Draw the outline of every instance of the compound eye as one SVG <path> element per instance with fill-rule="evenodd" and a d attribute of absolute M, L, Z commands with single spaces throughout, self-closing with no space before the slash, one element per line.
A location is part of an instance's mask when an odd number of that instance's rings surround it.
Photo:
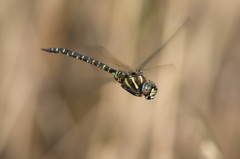
<path fill-rule="evenodd" d="M 153 99 L 157 92 L 157 88 L 154 82 L 153 82 L 149 80 L 150 81 L 145 82 L 143 85 L 142 90 L 142 94 L 146 96 L 144 97 L 147 99 Z"/>
<path fill-rule="evenodd" d="M 149 92 L 151 88 L 151 86 L 150 85 L 146 85 L 144 89 L 144 91 Z"/>
<path fill-rule="evenodd" d="M 142 92 L 145 96 L 150 94 L 152 88 L 151 84 L 150 84 L 146 82 L 143 86 Z"/>

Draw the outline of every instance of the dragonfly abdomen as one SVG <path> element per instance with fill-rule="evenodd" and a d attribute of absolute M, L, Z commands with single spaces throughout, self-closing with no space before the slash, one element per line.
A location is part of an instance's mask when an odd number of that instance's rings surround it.
<path fill-rule="evenodd" d="M 103 70 L 112 74 L 116 72 L 117 71 L 113 69 L 107 65 L 99 61 L 94 59 L 87 56 L 82 55 L 78 53 L 65 49 L 59 48 L 51 48 L 47 49 L 41 49 L 44 51 L 51 53 L 57 53 L 62 54 L 78 59 L 86 62 L 90 64 L 94 65 L 99 68 Z"/>

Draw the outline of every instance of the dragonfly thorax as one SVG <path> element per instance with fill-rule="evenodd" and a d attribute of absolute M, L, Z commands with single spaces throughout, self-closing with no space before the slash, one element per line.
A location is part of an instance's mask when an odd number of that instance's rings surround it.
<path fill-rule="evenodd" d="M 121 86 L 130 93 L 136 96 L 140 97 L 143 95 L 144 95 L 146 99 L 153 99 L 157 92 L 157 88 L 154 82 L 150 81 L 151 80 L 146 80 L 145 76 L 141 73 L 143 72 L 133 72 L 127 73 L 120 71 L 115 71 L 117 72 L 112 73 L 116 81 L 117 81 L 122 84 L 121 85 Z"/>

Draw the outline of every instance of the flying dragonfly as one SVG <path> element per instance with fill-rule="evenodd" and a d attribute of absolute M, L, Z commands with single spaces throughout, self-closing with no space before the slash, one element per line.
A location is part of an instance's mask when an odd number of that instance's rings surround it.
<path fill-rule="evenodd" d="M 186 18 L 177 30 L 171 35 L 169 39 L 164 42 L 159 49 L 158 49 L 154 52 L 141 64 L 134 70 L 128 66 L 117 60 L 111 61 L 113 63 L 121 69 L 115 69 L 97 60 L 87 56 L 62 48 L 51 48 L 47 49 L 43 48 L 42 51 L 45 51 L 51 53 L 55 53 L 62 54 L 84 61 L 101 69 L 109 73 L 113 76 L 115 80 L 121 84 L 121 87 L 130 93 L 135 96 L 140 97 L 144 94 L 145 98 L 149 100 L 154 98 L 157 93 L 158 90 L 156 85 L 153 81 L 149 80 L 144 76 L 143 72 L 146 66 L 152 60 L 164 47 L 175 35 L 183 26 L 186 22 L 187 22 L 188 18 Z M 99 46 L 99 50 L 104 50 L 106 49 L 101 46 Z"/>

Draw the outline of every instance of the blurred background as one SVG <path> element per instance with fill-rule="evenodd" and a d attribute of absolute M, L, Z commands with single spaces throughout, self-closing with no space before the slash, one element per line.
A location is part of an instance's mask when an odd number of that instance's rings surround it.
<path fill-rule="evenodd" d="M 238 122 L 240 118 L 240 15 L 240 0 L 214 0 L 210 1 L 200 0 L 130 0 L 113 1 L 109 0 L 54 0 L 50 1 L 44 0 L 0 0 L 0 46 L 1 50 L 0 71 L 0 159 L 133 159 L 240 159 L 240 127 Z M 110 75 L 86 63 L 66 56 L 46 53 L 39 49 L 53 47 L 66 48 L 79 53 L 84 46 L 93 45 L 101 45 L 108 49 L 116 58 L 134 68 L 140 64 L 166 40 L 173 34 L 187 16 L 191 18 L 180 30 L 161 52 L 149 65 L 154 66 L 173 63 L 174 67 L 159 67 L 145 71 L 147 77 L 156 83 L 159 91 L 154 100 L 147 100 L 133 96 L 124 90 L 120 86 Z"/>

